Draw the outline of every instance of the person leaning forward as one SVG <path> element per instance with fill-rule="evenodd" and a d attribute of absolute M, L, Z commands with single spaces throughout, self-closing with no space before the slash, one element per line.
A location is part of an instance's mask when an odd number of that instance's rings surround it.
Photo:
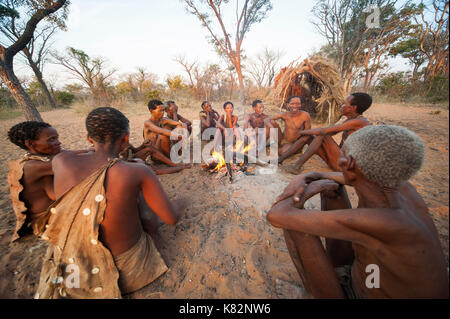
<path fill-rule="evenodd" d="M 50 243 L 42 268 L 39 286 L 35 298 L 117 298 L 135 291 L 147 285 L 166 272 L 168 268 L 149 233 L 157 227 L 156 214 L 165 224 L 174 225 L 180 217 L 181 210 L 170 201 L 154 173 L 144 164 L 120 161 L 117 157 L 121 150 L 128 146 L 129 134 L 129 121 L 120 111 L 107 107 L 94 109 L 86 119 L 88 139 L 94 146 L 95 152 L 81 155 L 65 152 L 53 158 L 54 188 L 57 201 L 48 208 L 52 214 L 48 227 L 42 237 Z M 78 285 L 74 284 L 70 275 L 75 268 L 79 274 Z"/>
<path fill-rule="evenodd" d="M 288 250 L 307 291 L 316 298 L 448 298 L 449 292 L 446 263 L 437 231 L 426 205 L 409 180 L 421 168 L 424 157 L 424 145 L 418 136 L 403 127 L 387 125 L 365 127 L 353 133 L 344 143 L 338 162 L 342 171 L 330 173 L 314 172 L 297 176 L 288 186 L 268 213 L 267 218 L 272 225 L 283 229 Z M 302 208 L 307 199 L 320 193 L 322 201 L 322 211 Z M 357 208 L 351 207 L 343 185 L 350 185 L 354 187 L 360 201 Z M 326 238 L 326 250 L 322 245 L 319 235 Z"/>

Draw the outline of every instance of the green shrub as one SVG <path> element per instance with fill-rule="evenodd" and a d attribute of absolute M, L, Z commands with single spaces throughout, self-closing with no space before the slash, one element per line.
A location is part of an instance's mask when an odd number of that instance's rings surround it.
<path fill-rule="evenodd" d="M 147 100 L 157 99 L 161 99 L 161 95 L 160 91 L 156 90 L 151 90 L 147 92 L 146 96 Z"/>
<path fill-rule="evenodd" d="M 72 104 L 75 98 L 75 95 L 71 93 L 64 91 L 58 91 L 55 93 L 55 97 L 56 103 L 66 106 Z"/>
<path fill-rule="evenodd" d="M 434 77 L 427 80 L 425 84 L 428 92 L 427 97 L 431 99 L 432 102 L 437 102 L 448 101 L 449 99 L 449 78 L 442 75 L 438 75 Z"/>
<path fill-rule="evenodd" d="M 406 102 L 430 102 L 435 103 L 448 101 L 449 97 L 449 80 L 448 76 L 440 75 L 430 78 L 425 81 L 421 78 L 414 78 L 406 72 L 397 72 L 388 74 L 381 79 L 376 87 L 376 93 L 387 98 L 386 100 Z"/>
<path fill-rule="evenodd" d="M 403 97 L 407 88 L 408 84 L 405 78 L 405 72 L 397 72 L 395 73 L 391 73 L 382 78 L 376 88 L 379 94 L 383 95 L 387 95 L 396 98 Z"/>

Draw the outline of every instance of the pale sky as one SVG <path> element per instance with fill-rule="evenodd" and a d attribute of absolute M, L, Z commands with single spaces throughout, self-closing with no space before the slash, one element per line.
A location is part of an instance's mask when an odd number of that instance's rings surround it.
<path fill-rule="evenodd" d="M 83 50 L 92 57 L 99 56 L 106 58 L 110 66 L 118 69 L 118 74 L 134 72 L 138 66 L 144 67 L 150 72 L 157 74 L 161 83 L 170 74 L 184 74 L 180 65 L 172 59 L 178 55 L 185 55 L 189 61 L 198 60 L 202 63 L 219 63 L 219 58 L 207 40 L 208 31 L 202 27 L 196 17 L 186 12 L 184 2 L 180 0 L 72 0 L 68 22 L 68 32 L 59 32 L 54 39 L 54 48 L 61 51 L 70 46 Z M 253 57 L 267 47 L 284 52 L 280 65 L 285 66 L 295 59 L 304 57 L 321 47 L 326 42 L 317 32 L 311 22 L 312 16 L 311 12 L 314 2 L 305 0 L 272 0 L 273 8 L 262 22 L 253 26 L 244 40 L 243 47 L 248 57 Z M 44 76 L 57 78 L 59 83 L 74 82 L 62 67 L 49 64 L 44 71 Z M 28 73 L 25 68 L 17 63 L 16 71 L 19 75 Z M 229 33 L 234 34 L 233 22 L 235 18 L 233 13 L 229 23 Z M 395 64 L 395 68 L 405 68 L 404 61 Z"/>

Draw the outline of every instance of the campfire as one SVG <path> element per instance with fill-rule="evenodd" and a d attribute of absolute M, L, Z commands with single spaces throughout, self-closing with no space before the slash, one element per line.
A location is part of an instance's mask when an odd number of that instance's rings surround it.
<path fill-rule="evenodd" d="M 212 154 L 210 158 L 206 160 L 202 167 L 206 171 L 208 171 L 212 174 L 217 173 L 216 179 L 217 177 L 219 179 L 228 175 L 229 183 L 233 183 L 233 174 L 236 172 L 241 172 L 247 175 L 254 175 L 254 168 L 251 168 L 248 166 L 249 158 L 254 158 L 247 152 L 254 146 L 248 145 L 244 147 L 244 143 L 242 141 L 238 141 L 232 150 L 232 161 L 229 163 L 226 162 L 225 158 L 222 153 L 215 151 Z M 243 162 L 239 163 L 234 159 L 239 159 L 243 159 Z"/>

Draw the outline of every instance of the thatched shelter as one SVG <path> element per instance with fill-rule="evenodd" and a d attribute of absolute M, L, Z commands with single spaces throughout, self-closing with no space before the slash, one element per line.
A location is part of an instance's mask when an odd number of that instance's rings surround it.
<path fill-rule="evenodd" d="M 281 108 L 285 107 L 288 98 L 293 95 L 298 95 L 302 97 L 302 102 L 304 109 L 310 113 L 312 117 L 319 121 L 330 123 L 334 123 L 339 119 L 340 113 L 340 107 L 343 103 L 345 98 L 345 94 L 340 75 L 335 65 L 331 60 L 319 56 L 315 56 L 298 63 L 294 61 L 288 66 L 282 69 L 280 73 L 275 78 L 273 87 L 271 91 L 271 98 L 275 103 L 279 103 Z"/>

